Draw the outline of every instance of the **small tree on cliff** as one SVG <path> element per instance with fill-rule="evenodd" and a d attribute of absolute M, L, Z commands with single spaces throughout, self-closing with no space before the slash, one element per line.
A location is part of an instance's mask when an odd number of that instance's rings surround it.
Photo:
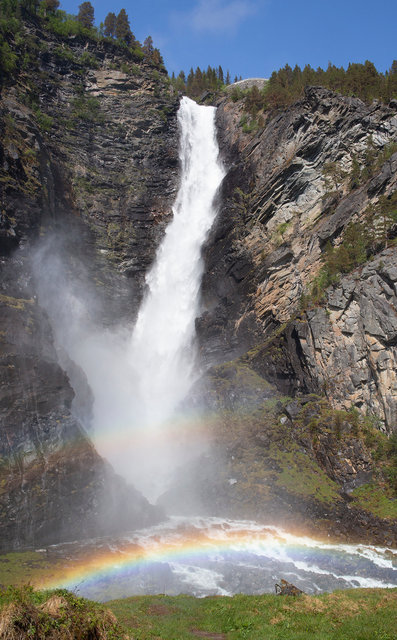
<path fill-rule="evenodd" d="M 153 54 L 154 51 L 153 40 L 151 36 L 148 36 L 144 41 L 142 49 L 144 54 L 144 60 L 147 61 L 151 61 Z"/>
<path fill-rule="evenodd" d="M 343 185 L 344 181 L 347 175 L 338 162 L 334 161 L 335 162 L 329 162 L 324 164 L 323 169 L 323 177 L 326 188 L 328 192 L 334 192 L 341 196 L 341 192 Z"/>
<path fill-rule="evenodd" d="M 119 13 L 116 19 L 115 34 L 118 39 L 123 42 L 127 44 L 131 44 L 133 37 L 130 27 L 129 22 L 128 16 L 124 8 L 122 8 Z"/>
<path fill-rule="evenodd" d="M 44 13 L 45 15 L 49 14 L 53 14 L 59 8 L 60 4 L 59 0 L 42 0 L 44 1 L 40 4 L 44 9 Z"/>
<path fill-rule="evenodd" d="M 159 49 L 158 48 L 154 48 L 151 58 L 152 63 L 157 66 L 161 66 L 164 65 L 164 62 Z"/>
<path fill-rule="evenodd" d="M 77 16 L 78 22 L 85 28 L 92 28 L 94 24 L 94 9 L 90 2 L 86 1 L 79 5 L 79 12 Z"/>
<path fill-rule="evenodd" d="M 116 16 L 114 12 L 109 12 L 106 17 L 104 23 L 104 35 L 113 38 L 116 34 L 116 20 L 117 20 Z"/>
<path fill-rule="evenodd" d="M 39 4 L 39 0 L 20 0 L 19 4 L 21 8 L 23 13 L 27 13 L 36 14 Z M 19 3 L 15 3 L 16 5 Z"/>

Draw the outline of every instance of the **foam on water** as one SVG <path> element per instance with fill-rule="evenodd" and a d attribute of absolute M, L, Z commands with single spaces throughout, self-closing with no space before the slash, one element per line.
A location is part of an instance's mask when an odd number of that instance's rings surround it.
<path fill-rule="evenodd" d="M 260 593 L 273 591 L 275 582 L 292 575 L 296 585 L 308 593 L 351 587 L 397 587 L 397 553 L 385 548 L 368 545 L 353 545 L 328 543 L 305 536 L 295 535 L 280 528 L 249 521 L 236 521 L 228 519 L 172 517 L 167 523 L 135 532 L 117 541 L 102 541 L 94 548 L 85 552 L 82 559 L 73 561 L 73 566 L 46 586 L 76 589 L 84 596 L 102 599 L 145 593 L 189 593 L 196 596 L 215 595 L 230 595 L 234 593 Z"/>

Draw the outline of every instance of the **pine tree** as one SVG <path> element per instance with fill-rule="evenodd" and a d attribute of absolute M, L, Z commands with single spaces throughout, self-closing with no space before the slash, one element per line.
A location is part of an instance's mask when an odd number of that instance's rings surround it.
<path fill-rule="evenodd" d="M 114 12 L 109 12 L 106 17 L 104 23 L 104 34 L 105 36 L 113 38 L 115 36 L 116 32 L 116 16 Z"/>
<path fill-rule="evenodd" d="M 231 83 L 230 73 L 228 69 L 227 71 L 225 84 L 228 85 L 232 84 Z"/>
<path fill-rule="evenodd" d="M 85 28 L 92 28 L 94 24 L 94 9 L 90 2 L 86 1 L 79 5 L 79 12 L 77 16 L 78 22 Z"/>
<path fill-rule="evenodd" d="M 122 8 L 119 13 L 116 19 L 115 36 L 116 34 L 117 39 L 129 44 L 131 43 L 133 38 L 132 33 L 130 28 L 128 16 L 124 8 Z"/>
<path fill-rule="evenodd" d="M 193 68 L 191 68 L 188 75 L 186 83 L 187 87 L 187 93 L 189 96 L 192 95 L 192 87 L 193 89 L 195 75 L 194 74 Z"/>
<path fill-rule="evenodd" d="M 397 197 L 382 195 L 373 210 L 373 228 L 376 242 L 381 246 L 388 247 L 389 234 L 391 229 L 397 224 Z"/>
<path fill-rule="evenodd" d="M 152 59 L 154 51 L 153 40 L 151 36 L 147 36 L 145 40 L 144 41 L 142 49 L 144 53 L 144 60 L 150 62 Z"/>
<path fill-rule="evenodd" d="M 182 69 L 175 80 L 175 85 L 176 90 L 182 92 L 180 93 L 185 93 L 186 91 L 186 78 L 185 73 Z"/>
<path fill-rule="evenodd" d="M 334 192 L 340 195 L 343 185 L 343 183 L 347 175 L 338 162 L 334 161 L 335 162 L 329 162 L 324 164 L 323 169 L 323 177 L 325 184 L 325 186 L 328 192 Z"/>
<path fill-rule="evenodd" d="M 55 11 L 59 8 L 60 4 L 59 0 L 43 0 L 42 5 L 43 6 L 45 15 L 49 13 L 55 13 Z"/>
<path fill-rule="evenodd" d="M 151 63 L 158 67 L 164 65 L 164 62 L 159 49 L 158 48 L 154 48 L 151 58 Z"/>
<path fill-rule="evenodd" d="M 37 11 L 39 4 L 39 0 L 19 0 L 19 2 L 21 9 L 28 13 L 34 14 L 38 12 Z"/>

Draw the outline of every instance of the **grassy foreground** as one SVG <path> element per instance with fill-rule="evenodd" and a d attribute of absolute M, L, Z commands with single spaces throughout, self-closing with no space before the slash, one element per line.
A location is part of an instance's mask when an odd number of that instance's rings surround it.
<path fill-rule="evenodd" d="M 189 596 L 141 596 L 112 601 L 103 606 L 77 597 L 65 591 L 38 592 L 29 587 L 19 588 L 11 587 L 0 592 L 0 639 L 5 640 L 18 640 L 23 638 L 61 640 L 147 640 L 179 640 L 201 638 L 216 640 L 234 640 L 248 638 L 254 640 L 301 640 L 311 638 L 318 640 L 397 640 L 397 589 L 356 589 L 315 596 L 258 596 L 210 597 L 199 599 Z"/>

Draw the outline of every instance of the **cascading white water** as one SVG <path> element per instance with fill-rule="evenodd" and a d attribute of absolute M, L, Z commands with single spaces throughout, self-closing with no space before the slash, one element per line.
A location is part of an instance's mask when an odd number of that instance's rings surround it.
<path fill-rule="evenodd" d="M 135 374 L 135 383 L 130 398 L 134 413 L 133 421 L 144 434 L 145 447 L 139 452 L 140 462 L 135 462 L 139 485 L 148 497 L 154 498 L 164 490 L 165 477 L 184 457 L 182 440 L 172 439 L 170 422 L 193 382 L 195 370 L 195 322 L 199 308 L 199 292 L 203 269 L 201 250 L 216 215 L 214 198 L 225 172 L 220 160 L 216 136 L 214 107 L 200 106 L 185 96 L 181 101 L 178 117 L 181 138 L 180 143 L 181 183 L 173 210 L 173 219 L 167 228 L 152 268 L 146 277 L 147 293 L 140 309 L 127 354 L 129 363 Z"/>
<path fill-rule="evenodd" d="M 224 175 L 224 170 L 218 158 L 215 124 L 215 108 L 198 105 L 185 96 L 181 101 L 178 117 L 181 133 L 180 152 L 181 170 L 181 183 L 173 211 L 173 219 L 167 229 L 154 265 L 147 277 L 148 293 L 141 307 L 131 341 L 130 358 L 134 368 L 139 372 L 139 394 L 143 409 L 142 419 L 150 428 L 170 418 L 190 387 L 194 373 L 194 324 L 198 314 L 199 292 L 203 268 L 201 257 L 202 246 L 215 218 L 214 197 Z"/>

